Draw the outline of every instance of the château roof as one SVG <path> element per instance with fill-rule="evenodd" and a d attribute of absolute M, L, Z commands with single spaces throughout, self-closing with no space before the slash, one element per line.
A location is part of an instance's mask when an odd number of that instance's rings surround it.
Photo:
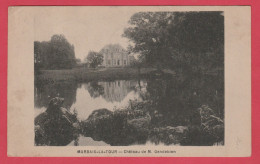
<path fill-rule="evenodd" d="M 105 46 L 100 50 L 100 53 L 105 54 L 103 53 L 111 52 L 109 53 L 118 52 L 126 52 L 126 51 L 121 45 L 117 44 L 109 44 Z"/>

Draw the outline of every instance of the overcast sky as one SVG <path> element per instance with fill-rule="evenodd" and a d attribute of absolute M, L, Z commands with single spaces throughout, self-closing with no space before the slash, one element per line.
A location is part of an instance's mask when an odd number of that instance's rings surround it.
<path fill-rule="evenodd" d="M 35 41 L 49 41 L 52 35 L 57 34 L 62 34 L 66 37 L 69 42 L 75 46 L 75 52 L 76 58 L 84 59 L 90 50 L 98 51 L 106 45 L 109 44 L 119 43 L 126 48 L 128 44 L 128 39 L 121 36 L 124 30 L 127 27 L 129 18 L 136 12 L 132 11 L 128 11 L 114 7 L 107 8 L 103 7 L 75 7 L 77 8 L 69 7 L 41 7 L 34 16 L 34 37 Z"/>

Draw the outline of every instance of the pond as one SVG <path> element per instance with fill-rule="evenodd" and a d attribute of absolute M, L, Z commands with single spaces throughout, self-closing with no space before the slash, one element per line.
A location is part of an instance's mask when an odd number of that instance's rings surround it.
<path fill-rule="evenodd" d="M 224 82 L 223 77 L 213 76 L 204 76 L 202 77 L 197 77 L 187 78 L 183 77 L 165 78 L 155 78 L 123 80 L 102 81 L 80 82 L 58 82 L 49 84 L 39 83 L 41 84 L 35 83 L 35 92 L 34 96 L 35 100 L 35 117 L 44 112 L 48 106 L 50 99 L 57 96 L 64 98 L 64 102 L 63 106 L 72 112 L 77 114 L 77 118 L 81 121 L 87 120 L 93 111 L 104 108 L 113 111 L 126 108 L 132 102 L 149 102 L 151 106 L 149 110 L 151 121 L 149 127 L 156 128 L 164 131 L 159 135 L 150 132 L 148 137 L 131 137 L 131 141 L 124 142 L 115 140 L 114 138 L 109 140 L 108 137 L 104 137 L 105 134 L 95 134 L 95 138 L 93 135 L 79 135 L 65 145 L 71 146 L 75 145 L 84 146 L 90 145 L 91 146 L 118 145 L 124 146 L 125 145 L 194 145 L 198 144 L 189 142 L 186 144 L 169 141 L 169 136 L 165 137 L 168 132 L 165 132 L 165 128 L 174 127 L 185 127 L 190 126 L 194 111 L 203 105 L 206 105 L 213 109 L 216 114 L 219 118 L 224 119 Z M 208 143 L 199 143 L 199 145 L 212 145 L 215 143 L 206 141 Z"/>
<path fill-rule="evenodd" d="M 53 84 L 41 85 L 41 87 L 35 87 L 35 116 L 36 116 L 45 111 L 48 105 L 51 98 L 58 96 L 64 98 L 64 106 L 72 111 L 76 111 L 80 120 L 85 120 L 94 110 L 104 108 L 111 110 L 115 108 L 119 108 L 127 106 L 130 100 L 140 100 L 140 93 L 145 91 L 147 83 L 142 80 L 137 81 L 133 80 L 116 80 L 107 82 L 103 81 L 98 82 L 78 83 L 61 83 Z"/>

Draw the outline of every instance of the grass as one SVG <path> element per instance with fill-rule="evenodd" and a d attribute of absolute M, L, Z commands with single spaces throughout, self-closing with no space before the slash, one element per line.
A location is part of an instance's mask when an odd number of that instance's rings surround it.
<path fill-rule="evenodd" d="M 36 82 L 42 82 L 46 83 L 51 82 L 70 81 L 77 82 L 98 81 L 103 80 L 110 81 L 108 80 L 129 79 L 134 79 L 146 77 L 149 73 L 156 70 L 156 68 L 141 68 L 140 73 L 140 75 L 137 68 L 129 67 L 124 67 L 102 68 L 95 68 L 97 69 L 89 68 L 79 67 L 77 68 L 70 69 L 56 70 L 40 70 L 36 75 L 35 73 L 35 78 Z M 175 75 L 176 75 L 175 71 L 170 70 L 168 69 L 164 69 L 163 72 L 168 74 Z M 219 71 L 213 70 L 215 71 L 208 71 L 203 74 L 211 74 L 213 75 L 218 74 Z"/>
<path fill-rule="evenodd" d="M 36 74 L 35 76 L 35 80 L 43 81 L 47 82 L 60 81 L 87 81 L 104 80 L 125 79 L 131 79 L 141 77 L 146 75 L 150 72 L 156 70 L 153 68 L 142 68 L 140 71 L 140 75 L 138 74 L 138 70 L 137 68 L 123 67 L 121 68 L 99 68 L 95 69 L 87 68 L 78 68 L 63 70 L 41 70 L 40 73 Z"/>

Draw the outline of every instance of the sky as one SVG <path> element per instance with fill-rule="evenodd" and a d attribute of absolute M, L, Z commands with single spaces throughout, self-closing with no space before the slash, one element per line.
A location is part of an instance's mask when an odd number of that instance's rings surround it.
<path fill-rule="evenodd" d="M 34 41 L 49 41 L 52 35 L 57 34 L 63 34 L 71 44 L 73 44 L 75 48 L 75 54 L 76 58 L 83 60 L 87 55 L 90 50 L 96 51 L 100 51 L 105 45 L 110 44 L 114 44 L 118 43 L 126 49 L 130 41 L 126 38 L 122 37 L 123 31 L 128 25 L 128 21 L 135 11 L 127 11 L 123 8 L 109 7 L 66 7 L 42 7 L 37 10 L 34 16 Z"/>

